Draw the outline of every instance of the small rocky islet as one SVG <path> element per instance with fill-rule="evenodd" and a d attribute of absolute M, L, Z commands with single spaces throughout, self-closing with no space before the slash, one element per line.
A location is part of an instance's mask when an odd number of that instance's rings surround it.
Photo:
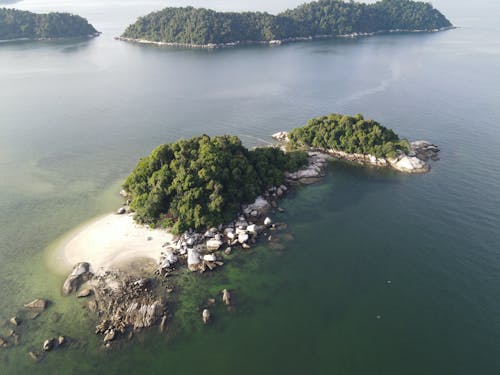
<path fill-rule="evenodd" d="M 171 276 L 184 272 L 201 273 L 220 270 L 235 251 L 244 251 L 252 247 L 262 238 L 267 239 L 274 249 L 281 249 L 283 245 L 276 242 L 276 233 L 286 228 L 286 223 L 274 222 L 273 214 L 284 211 L 278 204 L 295 185 L 306 185 L 320 181 L 324 177 L 329 160 L 336 159 L 384 168 L 392 168 L 405 173 L 424 173 L 430 171 L 430 161 L 438 160 L 439 147 L 429 142 L 423 141 L 409 142 L 401 139 L 390 130 L 371 120 L 365 120 L 361 115 L 351 116 L 332 114 L 310 120 L 306 126 L 287 132 L 281 131 L 271 136 L 279 142 L 271 149 L 280 151 L 266 152 L 255 159 L 249 158 L 254 163 L 264 157 L 275 157 L 300 151 L 306 158 L 298 163 L 282 163 L 281 167 L 293 165 L 293 170 L 281 170 L 280 184 L 269 186 L 250 204 L 239 205 L 239 210 L 231 221 L 225 224 L 214 225 L 203 231 L 190 229 L 181 232 L 163 245 L 161 255 L 155 264 L 145 264 L 142 268 L 134 264 L 132 268 L 121 267 L 95 272 L 89 262 L 77 263 L 64 282 L 62 289 L 63 295 L 85 300 L 86 308 L 98 319 L 94 332 L 102 337 L 103 347 L 109 349 L 114 341 L 123 338 L 131 339 L 137 330 L 158 326 L 163 333 L 173 315 L 171 308 L 172 293 L 180 288 Z M 10 318 L 8 322 L 12 327 L 8 336 L 0 336 L 0 348 L 7 348 L 19 342 L 19 336 L 14 329 L 26 320 L 35 319 L 47 308 L 49 302 L 43 299 L 36 299 L 25 305 L 20 313 Z M 210 324 L 213 318 L 212 308 L 218 299 L 222 304 L 232 307 L 232 291 L 224 288 L 216 298 L 207 295 L 207 302 L 199 307 L 200 324 Z M 46 338 L 40 346 L 40 350 L 27 353 L 34 362 L 43 359 L 45 353 L 64 346 L 68 340 L 65 336 Z M 116 215 L 137 215 L 132 205 L 134 198 L 133 193 L 121 190 L 125 204 L 117 210 Z M 377 155 L 344 151 L 348 146 L 352 150 L 373 150 Z M 138 164 L 156 164 L 156 159 L 143 159 Z M 352 139 L 372 139 L 363 144 Z M 325 145 L 318 143 L 318 139 L 330 139 Z M 201 139 L 207 143 L 213 139 L 205 137 Z M 168 151 L 164 149 L 157 150 L 156 154 Z M 331 148 L 332 144 L 336 144 L 338 148 Z M 356 144 L 355 148 L 346 145 Z M 130 187 L 130 182 L 124 186 Z M 214 138 L 218 142 L 222 140 Z"/>
<path fill-rule="evenodd" d="M 285 223 L 274 223 L 272 213 L 280 212 L 279 202 L 294 185 L 315 183 L 325 176 L 328 160 L 339 159 L 367 165 L 392 168 L 405 173 L 424 173 L 430 170 L 430 161 L 438 160 L 439 147 L 429 142 L 423 141 L 410 142 L 400 139 L 390 130 L 371 120 L 367 121 L 361 116 L 329 115 L 311 120 L 306 127 L 295 129 L 290 132 L 279 132 L 272 135 L 279 143 L 272 148 L 279 148 L 285 154 L 299 148 L 308 158 L 295 171 L 282 171 L 283 183 L 269 187 L 250 204 L 241 205 L 235 219 L 224 225 L 211 226 L 205 231 L 187 229 L 163 245 L 161 256 L 155 265 L 140 273 L 116 269 L 97 274 L 93 273 L 91 264 L 84 262 L 77 264 L 63 285 L 63 294 L 88 299 L 87 306 L 99 319 L 95 333 L 102 336 L 105 347 L 111 347 L 111 342 L 121 337 L 133 337 L 133 331 L 158 325 L 162 333 L 173 313 L 169 309 L 169 296 L 178 286 L 168 277 L 176 273 L 189 271 L 202 273 L 220 269 L 234 251 L 249 249 L 262 237 L 271 241 L 275 232 L 287 228 Z M 355 129 L 350 133 L 353 138 L 376 134 L 382 141 L 375 139 L 365 145 L 379 154 L 363 154 L 325 147 L 318 147 L 314 140 L 316 134 L 310 135 L 311 128 L 314 132 L 319 120 L 322 132 L 339 134 L 341 128 L 345 127 Z M 123 189 L 120 193 L 126 201 L 125 205 L 116 211 L 116 215 L 137 215 L 130 206 L 134 198 L 133 193 Z M 211 319 L 210 307 L 217 299 L 209 298 L 212 302 L 200 307 L 200 322 L 207 325 Z M 226 289 L 220 292 L 222 303 L 231 305 L 231 292 Z M 155 159 L 142 159 L 138 165 L 155 164 Z M 305 130 L 311 141 L 309 145 L 299 131 Z M 157 150 L 152 154 L 169 153 L 163 149 Z M 379 150 L 387 150 L 385 155 L 380 154 Z M 342 142 L 350 142 L 344 138 Z"/>

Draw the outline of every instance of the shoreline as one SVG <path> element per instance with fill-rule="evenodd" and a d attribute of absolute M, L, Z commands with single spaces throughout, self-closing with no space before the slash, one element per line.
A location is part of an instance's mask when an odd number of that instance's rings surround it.
<path fill-rule="evenodd" d="M 327 39 L 344 38 L 342 39 L 368 37 L 378 35 L 399 33 L 403 34 L 420 33 L 436 33 L 459 28 L 455 26 L 449 26 L 437 29 L 419 30 L 402 30 L 398 29 L 392 30 L 383 30 L 365 33 L 363 32 L 337 35 L 335 34 L 310 36 L 306 37 L 296 37 L 281 39 L 266 41 L 238 41 L 222 43 L 195 44 L 175 42 L 167 42 L 155 41 L 139 38 L 130 38 L 122 36 L 118 36 L 113 39 L 120 41 L 138 44 L 146 44 L 155 45 L 161 47 L 175 47 L 182 48 L 205 49 L 210 49 L 233 48 L 243 46 L 254 46 L 259 45 L 278 46 L 284 44 L 294 43 L 304 41 L 309 41 Z"/>
<path fill-rule="evenodd" d="M 436 145 L 426 141 L 419 140 L 410 142 L 410 151 L 406 154 L 402 154 L 393 159 L 386 157 L 378 157 L 368 154 L 349 153 L 333 149 L 325 149 L 309 148 L 305 151 L 309 153 L 317 153 L 323 155 L 324 158 L 329 158 L 351 162 L 362 165 L 366 165 L 383 168 L 389 168 L 407 174 L 421 174 L 430 172 L 431 168 L 430 161 L 439 161 L 438 153 L 441 151 Z M 275 139 L 284 147 L 289 142 L 288 131 L 280 131 L 271 136 Z M 299 172 L 284 174 L 289 178 L 300 176 Z"/>
<path fill-rule="evenodd" d="M 32 38 L 26 37 L 22 38 L 4 39 L 0 39 L 0 44 L 5 43 L 10 43 L 26 41 L 63 41 L 67 40 L 86 39 L 90 39 L 98 37 L 103 33 L 99 32 L 96 32 L 98 33 L 93 34 L 78 36 L 67 37 L 47 38 Z"/>
<path fill-rule="evenodd" d="M 157 262 L 160 257 L 163 244 L 172 240 L 173 235 L 165 230 L 153 229 L 134 223 L 132 215 L 120 215 L 112 213 L 99 216 L 84 223 L 71 231 L 55 242 L 48 258 L 49 267 L 57 273 L 68 273 L 77 263 L 86 262 L 91 263 L 94 273 L 100 273 L 131 264 L 134 260 L 147 259 Z"/>

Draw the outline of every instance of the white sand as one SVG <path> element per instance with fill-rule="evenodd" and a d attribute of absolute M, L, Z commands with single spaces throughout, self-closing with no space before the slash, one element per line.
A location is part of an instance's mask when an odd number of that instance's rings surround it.
<path fill-rule="evenodd" d="M 56 268 L 70 269 L 79 262 L 89 262 L 94 272 L 100 271 L 121 266 L 130 266 L 136 260 L 145 258 L 158 261 L 160 257 L 163 243 L 173 240 L 173 235 L 162 229 L 152 229 L 136 224 L 131 215 L 122 215 L 110 214 L 99 218 L 79 228 L 58 245 L 54 253 L 55 257 Z"/>

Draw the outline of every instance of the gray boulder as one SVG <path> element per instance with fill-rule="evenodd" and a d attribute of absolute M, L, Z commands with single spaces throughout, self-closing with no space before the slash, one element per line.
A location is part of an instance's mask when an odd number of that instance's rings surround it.
<path fill-rule="evenodd" d="M 94 275 L 90 271 L 90 264 L 86 262 L 81 262 L 76 265 L 70 275 L 68 276 L 63 285 L 63 294 L 68 295 L 78 290 L 78 289 L 82 284 L 90 279 Z"/>

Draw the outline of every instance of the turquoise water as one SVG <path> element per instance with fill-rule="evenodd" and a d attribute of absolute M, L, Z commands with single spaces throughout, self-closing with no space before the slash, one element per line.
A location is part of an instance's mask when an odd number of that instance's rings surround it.
<path fill-rule="evenodd" d="M 2 322 L 16 313 L 22 304 L 40 296 L 54 301 L 44 315 L 19 327 L 21 346 L 0 350 L 0 374 L 35 373 L 52 374 L 117 373 L 190 373 L 437 374 L 499 374 L 498 350 L 500 341 L 500 163 L 500 105 L 500 29 L 497 24 L 500 6 L 496 1 L 433 1 L 460 29 L 437 34 L 379 36 L 357 40 L 336 40 L 294 44 L 275 48 L 257 47 L 217 51 L 176 50 L 130 45 L 112 40 L 136 16 L 166 5 L 160 2 L 108 1 L 78 5 L 63 1 L 41 2 L 29 0 L 15 6 L 35 10 L 69 10 L 86 16 L 104 35 L 91 41 L 0 44 L 0 335 L 5 336 L 10 327 Z M 135 341 L 116 351 L 104 352 L 91 332 L 94 323 L 80 301 L 60 297 L 59 290 L 64 276 L 49 271 L 50 245 L 69 230 L 99 214 L 109 212 L 119 204 L 119 184 L 139 159 L 160 143 L 202 133 L 239 135 L 248 147 L 270 141 L 269 134 L 303 124 L 310 117 L 329 112 L 364 113 L 412 139 L 426 139 L 441 146 L 441 159 L 429 174 L 415 177 L 332 162 L 327 178 L 319 184 L 299 189 L 283 202 L 286 212 L 280 216 L 290 225 L 279 252 L 264 243 L 247 254 L 238 254 L 228 259 L 225 271 L 197 278 L 182 276 L 182 286 L 168 333 L 160 335 L 156 329 L 139 334 Z M 233 312 L 217 306 L 213 327 L 201 327 L 196 309 L 225 286 L 234 290 L 236 306 Z M 31 363 L 26 352 L 39 349 L 44 339 L 61 333 L 73 338 L 68 348 L 50 354 L 37 364 Z M 205 1 L 198 4 L 222 9 L 265 8 L 274 11 L 295 6 L 298 2 L 235 4 Z"/>

